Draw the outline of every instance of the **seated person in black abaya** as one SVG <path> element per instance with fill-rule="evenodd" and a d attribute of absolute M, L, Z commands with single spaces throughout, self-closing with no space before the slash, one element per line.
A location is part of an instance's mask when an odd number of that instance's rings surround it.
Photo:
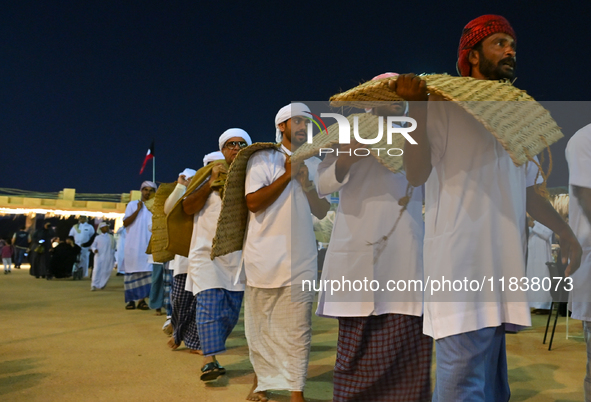
<path fill-rule="evenodd" d="M 52 274 L 55 278 L 67 278 L 72 276 L 73 267 L 76 262 L 81 250 L 79 246 L 74 243 L 73 237 L 69 236 L 65 242 L 61 242 L 54 248 L 50 266 Z"/>

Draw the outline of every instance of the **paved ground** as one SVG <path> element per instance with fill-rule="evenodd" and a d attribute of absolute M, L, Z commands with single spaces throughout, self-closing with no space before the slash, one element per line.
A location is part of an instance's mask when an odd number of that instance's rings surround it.
<path fill-rule="evenodd" d="M 182 349 L 172 352 L 166 347 L 167 337 L 160 331 L 165 318 L 155 316 L 153 311 L 124 310 L 122 277 L 112 277 L 105 291 L 89 292 L 90 281 L 54 280 L 33 279 L 24 268 L 9 275 L 0 275 L 0 401 L 187 401 L 210 402 L 243 401 L 248 391 L 253 377 L 247 349 L 242 318 L 228 341 L 228 352 L 219 358 L 229 374 L 207 385 L 199 381 L 201 358 Z M 541 343 L 546 316 L 534 316 L 534 328 L 507 337 L 508 361 L 513 401 L 547 401 L 578 402 L 583 400 L 582 384 L 585 371 L 585 346 L 582 339 L 565 339 L 564 317 L 560 319 L 552 352 Z M 310 402 L 330 401 L 332 393 L 332 368 L 334 363 L 337 328 L 334 320 L 315 318 L 313 340 L 306 394 Z M 289 400 L 286 393 L 272 393 L 272 400 L 281 402 Z M 571 320 L 571 332 L 581 335 L 581 322 Z"/>

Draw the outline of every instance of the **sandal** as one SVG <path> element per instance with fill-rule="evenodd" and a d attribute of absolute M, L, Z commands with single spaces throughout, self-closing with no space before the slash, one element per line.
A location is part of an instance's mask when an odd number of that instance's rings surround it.
<path fill-rule="evenodd" d="M 148 310 L 150 309 L 146 302 L 142 300 L 138 303 L 137 307 L 138 309 L 143 310 Z"/>
<path fill-rule="evenodd" d="M 134 301 L 130 301 L 130 303 L 129 301 L 125 308 L 127 310 L 131 310 L 136 309 L 136 306 Z"/>
<path fill-rule="evenodd" d="M 225 368 L 220 365 L 217 361 L 215 361 L 204 365 L 201 369 L 202 373 L 203 373 L 200 377 L 201 381 L 209 381 L 217 379 L 220 375 L 224 375 L 226 372 Z"/>

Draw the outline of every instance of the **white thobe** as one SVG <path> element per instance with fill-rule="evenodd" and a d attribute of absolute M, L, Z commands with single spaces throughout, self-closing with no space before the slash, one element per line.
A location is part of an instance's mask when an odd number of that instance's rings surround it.
<path fill-rule="evenodd" d="M 526 292 L 508 290 L 509 281 L 512 276 L 520 280 L 525 276 L 526 218 L 526 188 L 534 184 L 537 171 L 535 164 L 530 163 L 517 167 L 495 137 L 457 104 L 445 101 L 430 101 L 427 128 L 431 149 L 432 171 L 425 185 L 424 277 L 426 282 L 424 317 L 424 333 L 436 339 L 489 327 L 495 327 L 507 323 L 525 326 L 532 325 Z M 445 292 L 431 292 L 437 287 L 433 280 L 450 280 Z M 468 291 L 448 291 L 453 283 L 467 287 Z M 481 284 L 475 292 L 467 286 Z M 504 279 L 505 291 L 501 291 L 501 283 Z"/>
<path fill-rule="evenodd" d="M 175 188 L 168 197 L 164 205 L 164 213 L 168 215 L 178 200 L 183 197 L 186 191 L 186 186 L 179 183 L 178 182 Z M 173 271 L 173 276 L 181 274 L 186 274 L 188 271 L 189 262 L 188 258 L 180 255 L 175 255 L 174 259 L 173 259 L 169 265 L 169 269 Z"/>
<path fill-rule="evenodd" d="M 244 291 L 244 274 L 240 271 L 241 252 L 237 251 L 211 260 L 212 243 L 216 230 L 222 202 L 218 191 L 212 191 L 201 211 L 194 215 L 194 223 L 188 260 L 189 260 L 185 290 L 190 291 L 195 295 L 205 290 L 219 288 L 231 291 Z"/>
<path fill-rule="evenodd" d="M 321 283 L 338 283 L 342 285 L 345 281 L 378 281 L 376 291 L 362 289 L 361 291 L 350 290 L 331 292 L 336 286 L 328 286 L 320 292 L 317 312 L 318 316 L 350 317 L 388 314 L 422 315 L 422 292 L 420 288 L 415 291 L 387 291 L 388 281 L 396 281 L 401 286 L 423 280 L 422 254 L 424 227 L 422 216 L 422 192 L 420 187 L 414 189 L 412 197 L 395 230 L 385 243 L 371 245 L 390 232 L 399 216 L 402 208 L 397 202 L 406 195 L 408 181 L 403 173 L 392 173 L 371 156 L 362 159 L 354 164 L 341 183 L 336 180 L 336 156 L 330 153 L 318 167 L 318 190 L 323 196 L 339 191 L 339 203 L 332 234 L 322 272 Z"/>
<path fill-rule="evenodd" d="M 311 313 L 313 292 L 302 291 L 302 280 L 315 281 L 317 274 L 317 251 L 310 206 L 301 186 L 296 180 L 291 180 L 276 200 L 265 209 L 256 213 L 249 212 L 247 233 L 243 250 L 243 265 L 248 286 L 245 295 L 245 332 L 250 350 L 250 355 L 258 380 L 257 391 L 273 389 L 303 390 L 306 377 L 311 338 Z M 252 155 L 248 162 L 245 186 L 245 195 L 253 193 L 266 186 L 270 185 L 285 173 L 286 154 L 292 155 L 283 145 L 282 152 L 275 150 L 262 150 Z M 314 182 L 319 161 L 316 157 L 305 161 L 310 179 Z"/>
<path fill-rule="evenodd" d="M 293 285 L 302 286 L 302 281 L 315 281 L 317 277 L 317 252 L 310 206 L 299 182 L 291 180 L 275 202 L 265 209 L 256 213 L 249 211 L 247 232 L 243 252 L 243 264 L 246 275 L 246 284 L 251 287 L 268 288 L 276 288 Z M 276 150 L 261 150 L 252 155 L 248 162 L 245 186 L 245 195 L 253 193 L 277 180 L 285 171 L 286 154 L 291 156 L 291 152 L 282 146 L 283 153 Z M 319 162 L 318 158 L 310 158 L 304 162 L 308 168 L 310 179 L 314 182 Z"/>
<path fill-rule="evenodd" d="M 152 265 L 149 261 L 146 251 L 148 246 L 151 234 L 150 230 L 152 217 L 152 213 L 143 205 L 136 218 L 132 224 L 126 227 L 127 232 L 125 242 L 124 258 L 121 271 L 125 273 L 148 272 L 152 272 Z M 128 205 L 125 212 L 124 220 L 135 212 L 138 208 L 138 201 L 131 201 Z"/>
<path fill-rule="evenodd" d="M 93 226 L 86 222 L 84 223 L 79 223 L 73 226 L 69 232 L 69 236 L 73 236 L 75 244 L 81 247 L 80 258 L 79 264 L 83 269 L 83 276 L 88 278 L 89 255 L 90 251 L 90 247 L 83 247 L 82 245 L 90 240 L 95 231 Z"/>
<path fill-rule="evenodd" d="M 123 268 L 124 254 L 125 240 L 126 234 L 126 230 L 124 226 L 121 226 L 117 232 L 115 238 L 116 236 L 116 249 L 115 258 L 117 266 L 117 273 L 123 273 L 122 266 Z"/>
<path fill-rule="evenodd" d="M 100 235 L 96 236 L 91 247 L 92 252 L 96 252 L 94 258 L 94 267 L 92 273 L 92 279 L 91 286 L 100 289 L 105 287 L 109 279 L 115 263 L 115 242 L 113 236 L 108 233 L 101 233 Z"/>
<path fill-rule="evenodd" d="M 591 279 L 591 224 L 585 215 L 579 201 L 573 192 L 573 186 L 591 189 L 591 125 L 587 125 L 575 133 L 568 143 L 566 150 L 566 156 L 569 168 L 569 183 L 570 187 L 569 208 L 569 223 L 581 245 L 583 253 L 580 267 L 572 276 L 573 289 L 570 296 L 571 308 L 573 318 L 586 321 L 591 321 Z"/>
<path fill-rule="evenodd" d="M 538 278 L 540 285 L 544 285 L 547 281 L 543 283 L 543 279 L 549 277 L 549 269 L 545 262 L 552 262 L 551 245 L 553 231 L 539 222 L 535 222 L 529 234 L 526 272 L 530 284 L 533 284 L 533 278 Z M 549 290 L 544 292 L 543 286 L 540 286 L 540 290 L 536 291 L 531 290 L 531 285 L 528 291 L 529 306 L 538 309 L 549 309 L 552 301 L 552 297 Z"/>

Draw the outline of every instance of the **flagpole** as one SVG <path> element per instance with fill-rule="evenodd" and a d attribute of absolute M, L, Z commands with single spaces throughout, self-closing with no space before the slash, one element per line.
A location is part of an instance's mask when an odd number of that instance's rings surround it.
<path fill-rule="evenodd" d="M 153 164 L 153 180 L 154 184 L 156 182 L 155 177 L 155 157 L 152 158 Z"/>

